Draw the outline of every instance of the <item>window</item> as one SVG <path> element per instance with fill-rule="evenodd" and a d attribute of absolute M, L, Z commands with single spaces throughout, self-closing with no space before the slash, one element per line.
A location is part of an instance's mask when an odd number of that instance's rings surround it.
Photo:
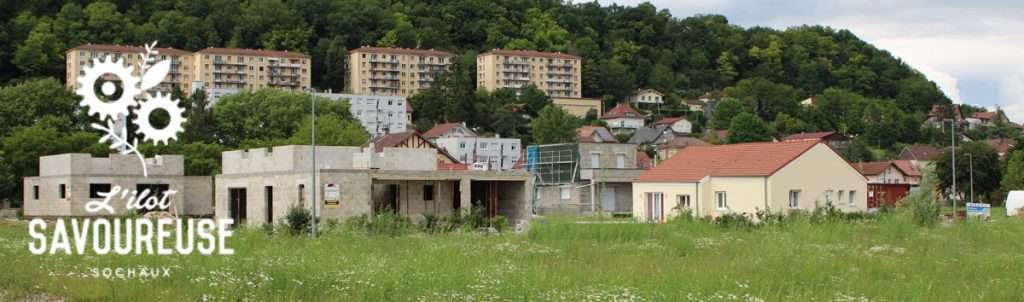
<path fill-rule="evenodd" d="M 839 190 L 838 193 L 837 203 L 841 204 L 843 202 L 845 195 L 845 191 L 843 190 Z"/>
<path fill-rule="evenodd" d="M 266 222 L 272 224 L 274 220 L 273 219 L 273 191 L 273 186 L 265 186 L 266 214 L 265 212 L 266 218 Z"/>
<path fill-rule="evenodd" d="M 802 191 L 796 190 L 791 190 L 789 193 L 789 207 L 793 209 L 797 209 L 801 206 L 799 205 L 800 193 Z"/>
<path fill-rule="evenodd" d="M 598 152 L 592 152 L 591 155 L 591 168 L 600 168 L 600 153 Z"/>
<path fill-rule="evenodd" d="M 104 198 L 99 194 L 103 193 L 107 193 L 111 191 L 111 184 L 89 184 L 89 198 Z"/>
<path fill-rule="evenodd" d="M 677 195 L 677 201 L 678 207 L 683 208 L 690 208 L 691 206 L 691 200 L 690 195 L 686 194 L 687 195 Z"/>
<path fill-rule="evenodd" d="M 856 199 L 856 192 L 855 190 L 851 190 L 850 192 L 849 190 L 849 197 L 848 195 L 849 201 L 849 205 L 855 205 Z"/>
<path fill-rule="evenodd" d="M 434 199 L 434 186 L 432 185 L 424 185 L 423 188 L 423 200 L 426 201 L 433 201 Z"/>
<path fill-rule="evenodd" d="M 616 154 L 616 168 L 620 169 L 624 169 L 625 167 L 626 156 L 627 155 L 619 153 L 621 154 Z"/>
<path fill-rule="evenodd" d="M 715 193 L 716 199 L 716 205 L 718 210 L 724 210 L 728 209 L 727 197 L 727 193 L 723 191 L 720 191 Z"/>
<path fill-rule="evenodd" d="M 66 184 L 60 184 L 59 187 L 59 198 L 62 199 L 66 199 L 67 197 L 67 188 Z"/>
<path fill-rule="evenodd" d="M 34 200 L 38 200 L 39 198 L 39 187 L 38 185 L 34 185 L 33 188 L 33 198 Z"/>
<path fill-rule="evenodd" d="M 571 187 L 561 187 L 560 190 L 560 198 L 563 200 L 569 200 L 571 197 Z"/>
<path fill-rule="evenodd" d="M 833 197 L 833 192 L 832 190 L 828 190 L 823 194 L 825 194 L 826 206 L 830 206 L 832 205 Z"/>
<path fill-rule="evenodd" d="M 647 215 L 647 221 L 652 222 L 660 222 L 664 221 L 664 217 L 663 204 L 664 198 L 663 193 L 657 192 L 649 192 L 645 193 L 647 206 L 646 217 Z"/>
<path fill-rule="evenodd" d="M 305 187 L 304 184 L 299 184 L 298 187 L 298 200 L 300 204 L 303 204 L 304 202 L 304 191 Z"/>

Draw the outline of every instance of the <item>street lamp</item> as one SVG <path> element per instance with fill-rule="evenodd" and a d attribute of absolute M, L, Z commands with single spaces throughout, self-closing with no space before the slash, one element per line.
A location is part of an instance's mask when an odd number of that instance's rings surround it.
<path fill-rule="evenodd" d="M 313 88 L 309 88 L 309 92 L 311 97 L 311 139 L 312 151 L 311 159 L 312 157 L 311 171 L 312 181 L 311 188 L 312 186 L 311 223 L 311 233 L 314 238 L 317 234 L 317 207 L 318 203 L 317 198 L 317 189 L 318 185 L 317 180 L 316 139 L 316 99 Z"/>
<path fill-rule="evenodd" d="M 957 121 L 955 118 L 951 120 L 951 130 L 952 166 L 952 197 L 951 199 L 953 214 L 952 216 L 954 220 L 957 218 L 956 203 L 956 194 L 957 190 L 956 185 L 956 125 Z"/>
<path fill-rule="evenodd" d="M 974 203 L 975 193 L 974 193 L 973 172 L 973 154 L 971 153 L 967 153 L 969 159 L 970 175 L 970 181 L 971 203 Z"/>

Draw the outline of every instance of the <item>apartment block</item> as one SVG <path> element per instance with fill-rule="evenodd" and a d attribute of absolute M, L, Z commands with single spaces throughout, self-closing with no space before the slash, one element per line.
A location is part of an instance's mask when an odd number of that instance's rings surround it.
<path fill-rule="evenodd" d="M 477 56 L 477 88 L 492 91 L 503 88 L 520 89 L 528 84 L 532 84 L 552 98 L 581 98 L 581 76 L 582 64 L 581 57 L 564 53 L 496 49 Z"/>
<path fill-rule="evenodd" d="M 72 89 L 80 88 L 79 78 L 85 75 L 84 67 L 91 66 L 93 58 L 105 61 L 109 55 L 116 60 L 123 60 L 124 65 L 129 65 L 135 68 L 133 75 L 138 76 L 138 64 L 140 60 L 140 55 L 146 51 L 143 47 L 133 46 L 92 44 L 83 44 L 66 51 L 66 86 Z M 192 83 L 195 79 L 193 63 L 194 58 L 191 52 L 173 48 L 156 48 L 157 53 L 156 60 L 171 60 L 170 70 L 168 74 L 155 90 L 169 93 L 177 88 L 187 93 L 192 91 Z M 110 76 L 105 78 L 112 79 Z"/>
<path fill-rule="evenodd" d="M 355 94 L 395 96 L 409 96 L 426 89 L 430 88 L 437 75 L 447 69 L 453 58 L 451 53 L 442 51 L 419 49 L 368 47 L 364 46 L 350 51 L 347 66 L 346 91 Z"/>
<path fill-rule="evenodd" d="M 450 154 L 460 162 L 468 165 L 477 170 L 512 170 L 521 157 L 522 151 L 520 139 L 495 137 L 480 137 L 463 123 L 446 123 L 437 125 L 423 134 L 423 136 Z"/>
<path fill-rule="evenodd" d="M 407 102 L 406 97 L 396 96 L 385 96 L 329 93 L 316 93 L 317 96 L 324 97 L 332 100 L 348 102 L 351 115 L 358 120 L 371 137 L 376 137 L 388 134 L 405 132 L 411 123 L 412 106 Z"/>
<path fill-rule="evenodd" d="M 309 56 L 298 52 L 224 48 L 206 48 L 195 53 L 173 48 L 157 48 L 157 60 L 171 60 L 170 70 L 164 81 L 154 89 L 165 92 L 171 92 L 176 88 L 188 94 L 197 89 L 207 90 L 214 100 L 224 95 L 250 89 L 271 88 L 298 90 L 309 89 L 311 81 L 311 60 Z M 90 66 L 92 58 L 101 58 L 105 60 L 107 56 L 124 60 L 124 64 L 133 66 L 136 70 L 134 74 L 138 75 L 137 65 L 145 48 L 136 46 L 84 44 L 66 51 L 67 72 L 66 85 L 71 88 L 78 88 L 78 78 L 84 75 L 84 67 Z"/>
<path fill-rule="evenodd" d="M 309 56 L 298 52 L 245 49 L 221 48 L 206 48 L 195 53 L 192 61 L 195 81 L 204 88 L 220 89 L 224 88 L 244 90 L 267 88 L 276 88 L 294 90 L 305 90 L 311 87 L 311 61 Z"/>

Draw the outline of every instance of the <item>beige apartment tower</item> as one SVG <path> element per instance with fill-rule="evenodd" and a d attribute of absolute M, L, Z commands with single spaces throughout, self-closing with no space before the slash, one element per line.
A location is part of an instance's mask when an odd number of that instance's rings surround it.
<path fill-rule="evenodd" d="M 176 88 L 187 94 L 191 94 L 194 89 L 219 90 L 233 92 L 264 88 L 276 88 L 294 90 L 305 90 L 311 86 L 311 60 L 309 56 L 298 52 L 224 48 L 207 48 L 194 53 L 172 48 L 157 48 L 157 60 L 171 60 L 170 71 L 161 84 L 155 88 L 159 91 L 169 92 Z M 71 88 L 78 88 L 78 78 L 84 75 L 84 68 L 91 65 L 91 58 L 101 58 L 105 60 L 108 55 L 116 59 L 123 58 L 125 65 L 137 66 L 139 55 L 145 51 L 143 47 L 114 45 L 83 44 L 67 51 L 66 58 L 67 69 L 66 85 Z"/>
<path fill-rule="evenodd" d="M 494 49 L 477 57 L 477 88 L 492 91 L 502 88 L 520 89 L 528 84 L 532 84 L 552 98 L 581 98 L 581 72 L 582 66 L 581 57 L 557 52 L 546 52 Z"/>
<path fill-rule="evenodd" d="M 125 65 L 137 66 L 141 54 L 145 52 L 144 47 L 116 45 L 84 44 L 71 49 L 66 52 L 66 86 L 72 89 L 79 88 L 79 78 L 85 75 L 84 68 L 91 65 L 94 58 L 106 62 L 108 55 L 117 60 L 121 59 Z M 194 78 L 193 72 L 192 53 L 187 51 L 171 48 L 156 48 L 158 61 L 167 59 L 171 60 L 170 70 L 164 81 L 154 88 L 156 91 L 169 92 L 177 88 L 187 93 L 191 92 L 191 85 Z M 137 67 L 132 74 L 138 76 Z"/>
<path fill-rule="evenodd" d="M 347 64 L 346 91 L 353 94 L 393 96 L 409 96 L 431 87 L 438 74 L 446 70 L 451 63 L 453 56 L 448 52 L 433 50 L 398 48 L 363 47 L 349 51 Z"/>

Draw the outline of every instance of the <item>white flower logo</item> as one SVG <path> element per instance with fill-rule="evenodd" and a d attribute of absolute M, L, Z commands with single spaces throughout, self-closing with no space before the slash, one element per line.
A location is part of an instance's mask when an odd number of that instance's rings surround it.
<path fill-rule="evenodd" d="M 104 62 L 98 58 L 93 59 L 92 65 L 84 68 L 84 75 L 79 80 L 80 87 L 75 92 L 83 98 L 79 105 L 88 108 L 89 115 L 97 115 L 104 123 L 93 123 L 92 127 L 107 133 L 100 139 L 100 143 L 111 142 L 111 149 L 121 149 L 121 154 L 135 153 L 142 164 L 144 177 L 148 177 L 148 171 L 143 155 L 138 151 L 139 141 L 138 137 L 129 142 L 127 134 L 119 135 L 115 129 L 115 120 L 122 116 L 128 117 L 134 107 L 138 116 L 131 121 L 139 128 L 136 132 L 155 145 L 168 144 L 169 140 L 176 139 L 177 133 L 185 131 L 182 127 L 186 120 L 183 116 L 184 110 L 179 107 L 179 100 L 173 99 L 167 94 L 156 93 L 152 95 L 144 92 L 158 85 L 169 74 L 170 60 L 156 61 L 154 56 L 158 54 L 155 41 L 151 44 L 145 45 L 145 52 L 140 54 L 138 65 L 141 78 L 132 74 L 132 67 L 123 65 L 123 59 L 108 56 Z M 156 129 L 149 121 L 151 114 L 157 109 L 166 111 L 170 117 L 167 127 Z M 121 94 L 116 98 L 117 88 L 110 80 L 100 86 L 100 94 L 111 101 L 103 101 L 95 91 L 95 84 L 102 78 L 108 79 L 115 78 L 121 82 Z M 145 99 L 141 102 L 135 101 L 139 94 Z"/>

